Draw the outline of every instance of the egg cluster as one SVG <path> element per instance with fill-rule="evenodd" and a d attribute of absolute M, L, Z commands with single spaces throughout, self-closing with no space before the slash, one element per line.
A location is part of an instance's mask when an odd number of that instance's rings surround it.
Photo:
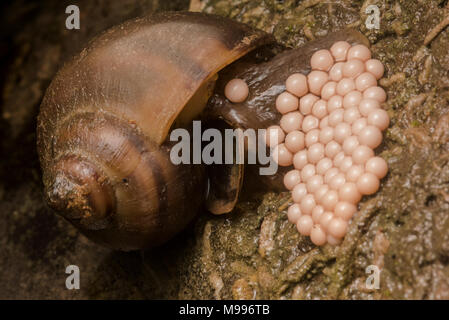
<path fill-rule="evenodd" d="M 303 235 L 309 236 L 315 245 L 338 244 L 347 232 L 349 221 L 356 212 L 358 203 L 363 195 L 375 194 L 379 187 L 379 180 L 387 174 L 388 168 L 384 159 L 375 156 L 373 149 L 382 143 L 382 131 L 389 126 L 389 117 L 386 111 L 381 108 L 381 103 L 386 100 L 386 92 L 376 84 L 383 75 L 385 69 L 379 60 L 371 59 L 371 51 L 364 45 L 351 45 L 344 41 L 338 41 L 328 50 L 319 50 L 314 53 L 310 62 L 312 71 L 306 76 L 299 73 L 291 74 L 286 81 L 286 90 L 277 97 L 276 108 L 283 115 L 278 126 L 272 126 L 267 129 L 266 144 L 273 148 L 273 156 L 280 166 L 288 166 L 293 165 L 294 169 L 288 172 L 284 178 L 284 184 L 291 192 L 294 203 L 288 209 L 288 220 L 296 225 L 298 230 Z"/>

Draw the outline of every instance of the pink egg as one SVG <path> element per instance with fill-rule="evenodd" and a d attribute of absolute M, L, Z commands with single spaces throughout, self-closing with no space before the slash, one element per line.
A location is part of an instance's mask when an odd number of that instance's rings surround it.
<path fill-rule="evenodd" d="M 314 165 L 309 163 L 310 164 L 305 165 L 301 171 L 301 178 L 303 182 L 307 182 L 308 179 L 316 174 L 315 166 Z"/>
<path fill-rule="evenodd" d="M 304 183 L 300 183 L 295 186 L 292 191 L 292 198 L 294 202 L 299 204 L 304 197 L 308 194 L 306 186 Z"/>
<path fill-rule="evenodd" d="M 322 204 L 323 208 L 327 211 L 331 211 L 334 210 L 335 206 L 338 202 L 339 200 L 337 191 L 333 190 L 329 190 L 323 197 L 322 200 Z"/>
<path fill-rule="evenodd" d="M 350 167 L 346 173 L 346 180 L 349 182 L 356 182 L 359 177 L 365 172 L 364 169 L 365 168 L 361 165 L 353 165 L 351 168 Z"/>
<path fill-rule="evenodd" d="M 347 55 L 347 60 L 356 59 L 358 59 L 364 62 L 370 59 L 371 59 L 371 53 L 370 49 L 363 45 L 356 45 L 349 48 Z"/>
<path fill-rule="evenodd" d="M 323 229 L 323 230 L 327 232 L 329 225 L 331 221 L 334 217 L 334 215 L 332 212 L 328 211 L 324 210 L 326 211 L 321 215 L 319 222 L 319 224 Z"/>
<path fill-rule="evenodd" d="M 353 164 L 352 157 L 350 156 L 345 156 L 345 157 L 340 164 L 339 169 L 341 172 L 345 173 L 351 168 Z"/>
<path fill-rule="evenodd" d="M 358 136 L 358 141 L 359 139 L 360 144 L 365 145 L 373 149 L 380 145 L 382 141 L 382 133 L 377 127 L 369 125 L 364 128 L 361 131 Z"/>
<path fill-rule="evenodd" d="M 357 90 L 354 90 L 345 95 L 343 99 L 343 107 L 346 109 L 354 107 L 358 107 L 363 97 L 361 92 Z"/>
<path fill-rule="evenodd" d="M 278 145 L 273 149 L 273 153 L 272 153 L 274 161 L 276 161 L 277 162 L 279 166 L 290 166 L 292 163 L 293 156 L 292 154 L 287 148 L 284 143 Z"/>
<path fill-rule="evenodd" d="M 312 115 L 319 119 L 320 119 L 324 118 L 327 114 L 327 102 L 324 100 L 321 99 L 317 101 L 312 108 Z"/>
<path fill-rule="evenodd" d="M 292 94 L 293 94 L 298 97 L 301 97 L 308 93 L 308 89 L 307 78 L 304 74 L 296 73 L 289 76 L 286 81 L 286 90 Z"/>
<path fill-rule="evenodd" d="M 309 163 L 307 157 L 307 150 L 302 150 L 298 152 L 293 156 L 293 164 L 295 168 L 296 169 L 300 170 L 304 168 L 303 167 Z"/>
<path fill-rule="evenodd" d="M 295 224 L 296 224 L 299 218 L 302 214 L 300 209 L 299 204 L 295 203 L 288 208 L 287 213 L 287 217 L 289 222 Z"/>
<path fill-rule="evenodd" d="M 302 126 L 302 130 L 307 133 L 308 132 L 314 129 L 317 129 L 319 125 L 319 119 L 312 115 L 308 115 L 303 119 Z"/>
<path fill-rule="evenodd" d="M 327 243 L 328 243 L 333 246 L 341 244 L 342 240 L 343 239 L 338 239 L 334 237 L 329 234 L 327 236 Z"/>
<path fill-rule="evenodd" d="M 316 168 L 316 173 L 320 175 L 324 175 L 325 174 L 327 170 L 331 169 L 333 167 L 333 163 L 331 159 L 327 158 L 323 158 L 317 163 Z"/>
<path fill-rule="evenodd" d="M 345 155 L 343 151 L 340 152 L 335 156 L 333 160 L 334 164 L 334 166 L 338 168 L 341 164 L 345 157 Z"/>
<path fill-rule="evenodd" d="M 326 234 L 319 225 L 314 225 L 311 231 L 310 238 L 312 242 L 313 243 L 318 246 L 321 246 L 325 244 L 327 240 Z"/>
<path fill-rule="evenodd" d="M 315 102 L 319 100 L 319 97 L 318 97 L 313 94 L 309 93 L 302 97 L 299 102 L 299 108 L 300 112 L 304 115 L 308 115 L 311 114 L 313 105 L 315 104 Z"/>
<path fill-rule="evenodd" d="M 314 175 L 308 179 L 306 185 L 308 192 L 313 193 L 315 193 L 322 184 L 323 186 L 323 177 L 320 175 Z"/>
<path fill-rule="evenodd" d="M 372 99 L 376 100 L 381 103 L 385 102 L 387 97 L 386 94 L 385 90 L 380 87 L 376 86 L 377 87 L 371 87 L 367 89 L 363 92 L 363 98 L 366 99 Z"/>
<path fill-rule="evenodd" d="M 316 202 L 321 204 L 324 196 L 329 190 L 329 186 L 325 184 L 323 184 L 316 190 L 314 194 L 315 198 L 318 201 Z"/>
<path fill-rule="evenodd" d="M 309 161 L 310 162 L 314 164 L 316 163 L 323 158 L 324 158 L 324 152 L 325 154 L 324 146 L 320 143 L 315 143 L 309 147 L 307 156 Z"/>
<path fill-rule="evenodd" d="M 375 59 L 370 59 L 365 62 L 365 66 L 366 70 L 367 71 L 374 75 L 377 80 L 378 80 L 383 76 L 384 72 L 384 67 L 382 63 L 379 60 Z"/>
<path fill-rule="evenodd" d="M 340 218 L 336 217 L 329 222 L 328 229 L 328 233 L 334 237 L 337 238 L 342 238 L 346 234 L 348 227 L 348 223 L 344 220 Z"/>
<path fill-rule="evenodd" d="M 334 61 L 333 57 L 330 51 L 324 49 L 316 51 L 312 56 L 311 59 L 311 67 L 313 70 L 328 71 L 332 66 L 334 62 Z"/>
<path fill-rule="evenodd" d="M 357 120 L 361 118 L 361 115 L 359 109 L 356 107 L 350 107 L 352 108 L 345 109 L 344 116 L 344 120 L 347 124 L 351 125 Z"/>
<path fill-rule="evenodd" d="M 342 201 L 348 202 L 353 204 L 357 204 L 361 199 L 361 195 L 355 183 L 347 181 L 338 191 L 339 195 L 339 199 Z"/>
<path fill-rule="evenodd" d="M 321 98 L 327 101 L 328 100 L 333 96 L 337 93 L 336 92 L 337 82 L 333 81 L 329 81 L 322 87 L 321 94 Z"/>
<path fill-rule="evenodd" d="M 324 208 L 320 205 L 317 205 L 313 210 L 311 215 L 312 219 L 315 224 L 319 223 L 319 220 L 321 216 L 324 212 Z"/>
<path fill-rule="evenodd" d="M 376 178 L 382 179 L 387 174 L 388 170 L 388 166 L 386 162 L 383 158 L 378 157 L 374 157 L 372 158 L 371 158 L 366 162 L 365 167 L 366 172 L 368 172 L 373 174 L 378 177 Z"/>
<path fill-rule="evenodd" d="M 313 227 L 313 221 L 310 215 L 301 215 L 298 219 L 296 225 L 298 231 L 301 235 L 306 236 L 310 235 Z"/>
<path fill-rule="evenodd" d="M 329 183 L 329 187 L 334 190 L 338 191 L 341 186 L 343 186 L 346 181 L 345 179 L 345 175 L 343 173 L 339 173 L 332 177 L 332 178 Z"/>
<path fill-rule="evenodd" d="M 357 136 L 350 136 L 345 139 L 343 143 L 343 147 L 342 147 L 345 154 L 349 156 L 352 155 L 352 154 L 356 147 L 358 147 L 360 144 L 358 140 Z"/>
<path fill-rule="evenodd" d="M 343 107 L 343 99 L 342 97 L 338 95 L 333 95 L 328 101 L 327 105 L 328 109 L 328 113 L 332 113 L 333 111 Z"/>
<path fill-rule="evenodd" d="M 324 84 L 328 82 L 328 75 L 326 72 L 314 70 L 315 71 L 311 71 L 307 77 L 308 77 L 308 84 L 310 92 L 316 95 L 320 95 L 322 87 L 324 86 Z"/>
<path fill-rule="evenodd" d="M 356 183 L 358 189 L 361 194 L 365 195 L 369 195 L 373 194 L 378 190 L 380 185 L 379 178 L 377 177 L 373 174 L 369 172 L 366 172 L 359 177 Z"/>
<path fill-rule="evenodd" d="M 319 132 L 319 142 L 320 142 L 325 145 L 331 141 L 332 141 L 334 136 L 333 131 L 334 133 L 334 128 L 330 127 L 324 127 L 326 128 L 322 128 Z"/>
<path fill-rule="evenodd" d="M 284 186 L 289 190 L 293 190 L 294 187 L 301 182 L 300 173 L 300 171 L 298 170 L 291 170 L 285 174 L 283 181 L 284 182 Z"/>
<path fill-rule="evenodd" d="M 351 136 L 352 130 L 351 132 L 351 127 L 348 123 L 344 122 L 341 122 L 335 126 L 334 133 L 334 140 L 340 144 L 341 145 L 347 137 Z"/>
<path fill-rule="evenodd" d="M 295 112 L 290 112 L 282 116 L 280 122 L 280 127 L 287 133 L 300 129 L 302 124 L 303 119 L 303 115 L 299 112 L 297 111 L 293 111 Z"/>
<path fill-rule="evenodd" d="M 373 110 L 378 109 L 380 108 L 380 104 L 377 100 L 371 99 L 364 99 L 360 102 L 359 106 L 359 110 L 361 114 L 365 117 L 367 117 Z"/>
<path fill-rule="evenodd" d="M 346 62 L 343 67 L 342 71 L 343 77 L 349 78 L 353 78 L 354 79 L 365 71 L 365 65 L 362 61 L 355 59 Z"/>
<path fill-rule="evenodd" d="M 353 161 L 355 164 L 359 164 L 364 165 L 368 159 L 369 159 L 374 156 L 374 152 L 373 151 L 370 147 L 364 145 L 360 145 L 353 151 L 352 158 L 353 156 Z"/>
<path fill-rule="evenodd" d="M 226 84 L 224 92 L 227 99 L 234 103 L 239 103 L 245 101 L 248 96 L 249 92 L 249 90 L 248 86 L 244 80 L 240 79 L 232 79 Z"/>
<path fill-rule="evenodd" d="M 293 131 L 289 133 L 288 133 L 285 139 L 285 145 L 290 152 L 294 154 L 304 149 L 305 145 L 304 136 L 303 132 L 299 131 Z"/>
<path fill-rule="evenodd" d="M 337 174 L 339 173 L 339 172 L 338 168 L 334 167 L 333 167 L 329 169 L 328 169 L 325 174 L 324 177 L 324 183 L 327 184 L 328 184 L 333 177 Z"/>
<path fill-rule="evenodd" d="M 337 82 L 340 81 L 343 77 L 343 70 L 344 62 L 336 62 L 332 67 L 329 72 L 329 80 Z"/>
<path fill-rule="evenodd" d="M 367 122 L 370 126 L 371 125 L 375 126 L 381 130 L 385 130 L 389 125 L 390 120 L 388 114 L 385 110 L 379 108 L 372 110 L 368 115 Z"/>
<path fill-rule="evenodd" d="M 307 133 L 305 137 L 305 146 L 308 147 L 318 142 L 319 142 L 320 129 L 314 129 L 308 132 Z"/>
<path fill-rule="evenodd" d="M 326 144 L 326 145 L 324 149 L 324 155 L 329 158 L 332 159 L 341 151 L 341 147 L 340 144 L 333 140 Z"/>
<path fill-rule="evenodd" d="M 354 135 L 358 135 L 361 131 L 363 128 L 367 126 L 367 119 L 363 117 L 355 121 L 352 125 L 352 132 Z"/>
<path fill-rule="evenodd" d="M 311 215 L 313 210 L 316 205 L 316 202 L 314 197 L 312 194 L 308 194 L 301 200 L 300 205 L 301 212 L 305 215 Z"/>
<path fill-rule="evenodd" d="M 371 87 L 373 87 L 377 86 L 377 81 L 375 77 L 370 73 L 369 72 L 365 72 L 363 73 L 357 77 L 355 81 L 356 89 L 362 92 Z"/>
<path fill-rule="evenodd" d="M 340 123 L 342 123 L 344 120 L 344 109 L 337 109 L 333 111 L 329 114 L 329 116 L 328 121 L 330 126 L 333 127 L 334 127 Z"/>
<path fill-rule="evenodd" d="M 298 110 L 299 105 L 299 101 L 297 97 L 288 92 L 283 92 L 277 97 L 276 102 L 276 107 L 277 109 L 281 114 L 285 114 L 294 111 Z"/>
<path fill-rule="evenodd" d="M 348 93 L 356 89 L 355 81 L 353 79 L 349 78 L 344 78 L 338 82 L 336 90 L 338 95 L 343 96 L 344 96 Z"/>
<path fill-rule="evenodd" d="M 341 201 L 335 205 L 335 216 L 342 219 L 347 221 L 347 220 L 351 219 L 354 214 L 357 210 L 357 207 L 352 203 L 345 201 Z M 357 193 L 358 192 L 357 188 L 354 183 L 355 188 L 356 188 Z"/>
<path fill-rule="evenodd" d="M 331 53 L 336 61 L 345 61 L 347 57 L 347 53 L 351 46 L 348 42 L 344 41 L 337 41 L 332 45 L 330 49 Z"/>
<path fill-rule="evenodd" d="M 274 125 L 272 126 L 271 126 L 266 129 L 265 142 L 267 146 L 269 146 L 273 147 L 283 142 L 285 138 L 285 136 L 284 132 L 281 128 L 280 126 Z"/>

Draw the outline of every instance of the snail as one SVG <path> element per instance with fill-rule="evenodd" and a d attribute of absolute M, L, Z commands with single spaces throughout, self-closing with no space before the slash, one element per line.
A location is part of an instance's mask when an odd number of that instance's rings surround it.
<path fill-rule="evenodd" d="M 310 57 L 314 52 L 340 40 L 368 45 L 367 39 L 356 30 L 344 30 L 310 42 L 297 49 L 281 49 L 271 35 L 238 22 L 214 15 L 188 12 L 168 12 L 135 19 L 114 27 L 93 39 L 81 53 L 66 64 L 56 75 L 47 90 L 41 104 L 37 127 L 37 144 L 47 204 L 94 241 L 117 250 L 135 250 L 158 246 L 171 238 L 189 224 L 204 204 L 211 213 L 220 214 L 230 212 L 236 204 L 243 179 L 244 164 L 220 165 L 175 165 L 170 160 L 170 150 L 173 144 L 167 137 L 174 128 L 190 128 L 193 119 L 201 119 L 213 127 L 264 129 L 280 121 L 280 116 L 275 107 L 276 97 L 285 89 L 284 80 L 292 73 L 308 74 Z M 249 86 L 249 96 L 244 102 L 231 103 L 224 95 L 225 85 L 233 78 L 243 79 Z M 275 176 L 260 177 L 272 189 L 281 186 L 283 173 L 282 169 Z"/>

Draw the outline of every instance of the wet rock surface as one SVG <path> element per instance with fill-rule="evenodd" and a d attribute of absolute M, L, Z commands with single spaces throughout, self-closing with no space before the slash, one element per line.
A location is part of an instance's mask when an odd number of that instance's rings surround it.
<path fill-rule="evenodd" d="M 287 204 L 291 201 L 288 193 L 260 193 L 251 190 L 252 180 L 247 178 L 242 198 L 232 214 L 216 216 L 203 212 L 188 229 L 164 246 L 151 251 L 126 253 L 110 251 L 94 244 L 82 236 L 69 224 L 49 210 L 43 202 L 39 167 L 35 147 L 35 121 L 40 101 L 54 74 L 66 59 L 80 50 L 89 39 L 108 27 L 132 17 L 159 10 L 188 9 L 188 1 L 165 2 L 161 1 L 77 1 L 81 11 L 81 30 L 71 31 L 64 28 L 66 3 L 57 1 L 35 4 L 19 1 L 3 10 L 2 22 L 7 36 L 0 44 L 1 67 L 0 141 L 1 145 L 0 178 L 0 298 L 90 298 L 285 299 L 337 298 L 344 299 L 449 299 L 449 107 L 449 29 L 442 29 L 424 46 L 424 41 L 439 23 L 449 16 L 447 1 L 396 1 L 382 0 L 326 2 L 317 0 L 287 1 L 208 0 L 190 2 L 190 9 L 220 14 L 246 23 L 272 33 L 280 43 L 292 47 L 350 25 L 365 34 L 370 40 L 374 57 L 384 62 L 386 71 L 382 85 L 389 95 L 385 107 L 392 121 L 376 153 L 386 159 L 390 169 L 377 194 L 363 198 L 342 245 L 316 248 L 306 237 L 300 236 L 286 218 Z M 79 265 L 81 272 L 81 289 L 69 291 L 65 287 L 65 267 L 71 264 Z M 374 3 L 380 10 L 380 30 L 366 29 L 365 7 Z M 368 276 L 365 268 L 374 264 L 381 270 L 379 289 L 367 289 L 365 282 Z"/>

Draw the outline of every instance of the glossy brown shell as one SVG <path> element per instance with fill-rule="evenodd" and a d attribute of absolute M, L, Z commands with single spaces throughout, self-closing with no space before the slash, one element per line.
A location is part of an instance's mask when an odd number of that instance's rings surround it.
<path fill-rule="evenodd" d="M 165 13 L 133 20 L 112 28 L 95 39 L 76 57 L 59 71 L 45 94 L 38 119 L 38 150 L 42 167 L 46 198 L 49 204 L 93 239 L 114 248 L 128 250 L 155 246 L 169 239 L 189 222 L 200 208 L 206 193 L 206 178 L 203 167 L 196 165 L 173 166 L 169 158 L 170 145 L 166 141 L 167 134 L 177 119 L 196 116 L 207 102 L 218 71 L 248 52 L 271 39 L 268 35 L 240 23 L 216 16 L 187 12 L 181 13 Z M 190 111 L 185 108 L 197 108 Z"/>

